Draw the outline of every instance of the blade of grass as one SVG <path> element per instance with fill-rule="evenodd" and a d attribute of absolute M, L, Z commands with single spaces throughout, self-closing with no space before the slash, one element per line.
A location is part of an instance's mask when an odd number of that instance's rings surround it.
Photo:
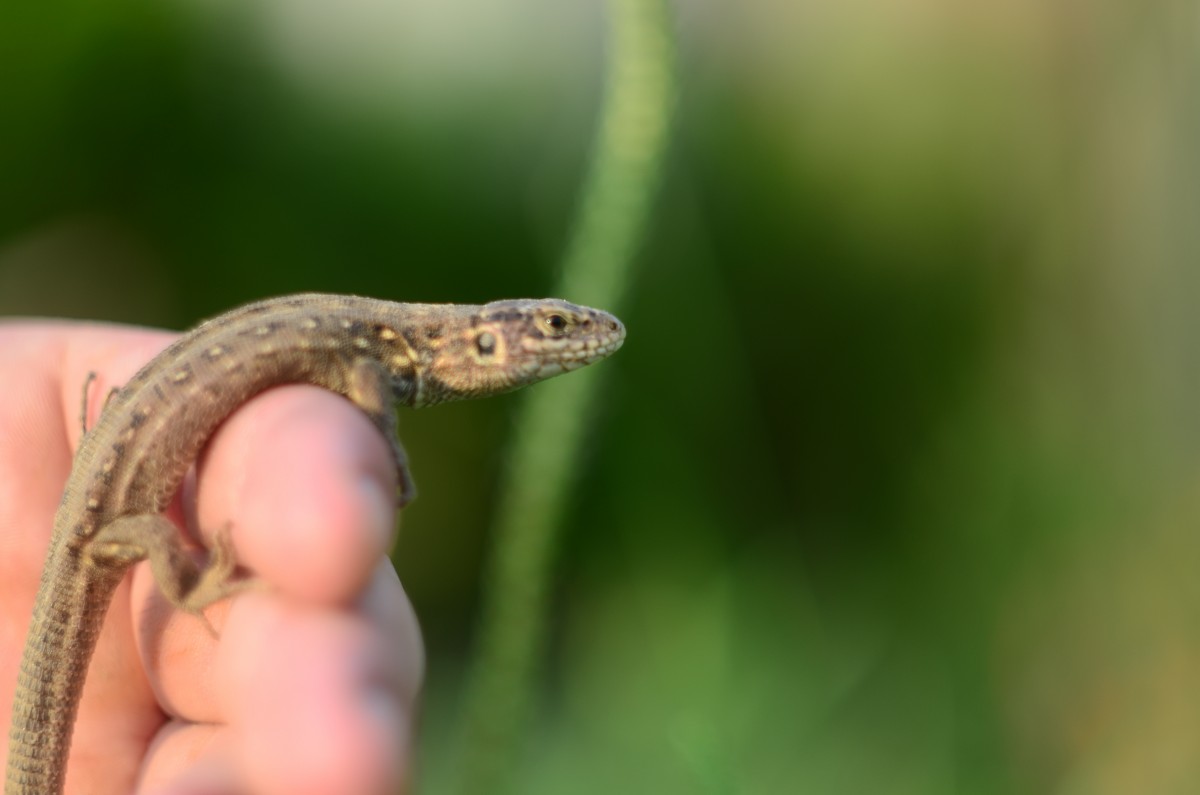
<path fill-rule="evenodd" d="M 464 795 L 512 791 L 528 718 L 536 696 L 536 676 L 544 643 L 548 591 L 563 512 L 576 477 L 582 446 L 596 405 L 601 368 L 588 368 L 530 391 L 521 405 L 493 538 L 493 550 L 487 566 L 478 652 L 467 686 L 461 777 L 457 790 Z M 636 252 L 643 236 L 661 176 L 675 98 L 674 43 L 666 0 L 609 0 L 610 55 L 605 99 L 590 167 L 573 232 L 555 294 L 584 303 L 619 311 L 622 296 L 631 282 Z"/>

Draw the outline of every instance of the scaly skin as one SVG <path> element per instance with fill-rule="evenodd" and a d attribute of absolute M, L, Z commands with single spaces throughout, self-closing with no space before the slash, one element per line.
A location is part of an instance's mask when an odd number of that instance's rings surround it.
<path fill-rule="evenodd" d="M 57 515 L 23 655 L 13 707 L 5 795 L 58 795 L 62 790 L 71 733 L 88 665 L 114 590 L 133 563 L 149 558 L 157 583 L 173 604 L 194 613 L 237 590 L 228 579 L 236 563 L 227 536 L 218 534 L 209 567 L 198 571 L 182 545 L 178 530 L 162 516 L 200 450 L 220 422 L 251 397 L 276 384 L 309 383 L 338 392 L 357 404 L 391 440 L 401 476 L 401 503 L 414 495 L 403 451 L 395 440 L 393 403 L 416 407 L 507 392 L 605 358 L 621 346 L 626 331 L 617 319 L 606 313 L 553 299 L 503 301 L 482 305 L 405 304 L 349 296 L 309 294 L 267 300 L 241 307 L 198 326 L 152 360 L 106 403 L 98 422 L 81 440 Z"/>

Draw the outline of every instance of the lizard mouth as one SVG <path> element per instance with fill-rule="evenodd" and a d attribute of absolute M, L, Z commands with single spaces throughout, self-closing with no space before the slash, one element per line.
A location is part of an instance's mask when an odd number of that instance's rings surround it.
<path fill-rule="evenodd" d="M 585 338 L 557 340 L 548 345 L 550 355 L 545 358 L 536 371 L 537 378 L 546 378 L 562 373 L 574 370 L 608 357 L 622 347 L 626 335 L 624 326 L 614 319 L 615 328 L 601 335 L 591 336 Z"/>
<path fill-rule="evenodd" d="M 542 341 L 547 353 L 555 360 L 570 369 L 597 361 L 607 357 L 623 346 L 626 334 L 623 324 L 612 317 L 611 323 L 604 323 L 609 329 L 603 333 L 587 335 L 582 337 Z"/>

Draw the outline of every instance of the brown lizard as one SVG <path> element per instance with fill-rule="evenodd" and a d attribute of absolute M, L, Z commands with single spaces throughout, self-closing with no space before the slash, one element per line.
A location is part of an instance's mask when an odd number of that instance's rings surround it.
<path fill-rule="evenodd" d="M 207 439 L 226 416 L 256 394 L 281 383 L 311 383 L 344 395 L 364 411 L 392 443 L 400 475 L 400 504 L 414 495 L 403 451 L 395 437 L 394 403 L 417 407 L 509 391 L 605 358 L 622 345 L 626 330 L 613 315 L 554 299 L 501 301 L 483 305 L 405 304 L 351 296 L 308 294 L 272 299 L 244 306 L 199 325 L 155 357 L 105 403 L 98 421 L 81 439 L 57 514 L 23 654 L 13 705 L 5 795 L 56 795 L 61 794 L 72 728 L 89 662 L 113 592 L 132 564 L 148 558 L 157 584 L 173 604 L 194 614 L 240 587 L 231 577 L 237 562 L 226 532 L 216 534 L 209 565 L 201 571 L 193 562 L 175 525 L 162 515 Z"/>

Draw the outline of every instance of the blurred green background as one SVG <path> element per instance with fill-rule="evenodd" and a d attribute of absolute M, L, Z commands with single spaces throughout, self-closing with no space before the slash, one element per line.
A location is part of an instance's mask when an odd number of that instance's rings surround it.
<path fill-rule="evenodd" d="M 1179 793 L 1200 791 L 1200 580 L 1199 312 L 1200 194 L 1200 11 L 1193 1 L 1044 2 L 693 0 L 672 5 L 679 87 L 670 146 L 622 306 L 630 339 L 603 371 L 576 493 L 569 500 L 552 576 L 550 631 L 516 778 L 520 793 Z M 0 313 L 107 319 L 180 328 L 252 298 L 301 290 L 353 292 L 406 300 L 471 302 L 552 292 L 578 209 L 604 95 L 608 5 L 598 1 L 113 2 L 0 7 Z M 422 496 L 406 513 L 396 558 L 430 644 L 420 792 L 449 793 L 461 759 L 463 696 L 481 603 L 481 572 L 520 395 L 400 417 Z"/>

